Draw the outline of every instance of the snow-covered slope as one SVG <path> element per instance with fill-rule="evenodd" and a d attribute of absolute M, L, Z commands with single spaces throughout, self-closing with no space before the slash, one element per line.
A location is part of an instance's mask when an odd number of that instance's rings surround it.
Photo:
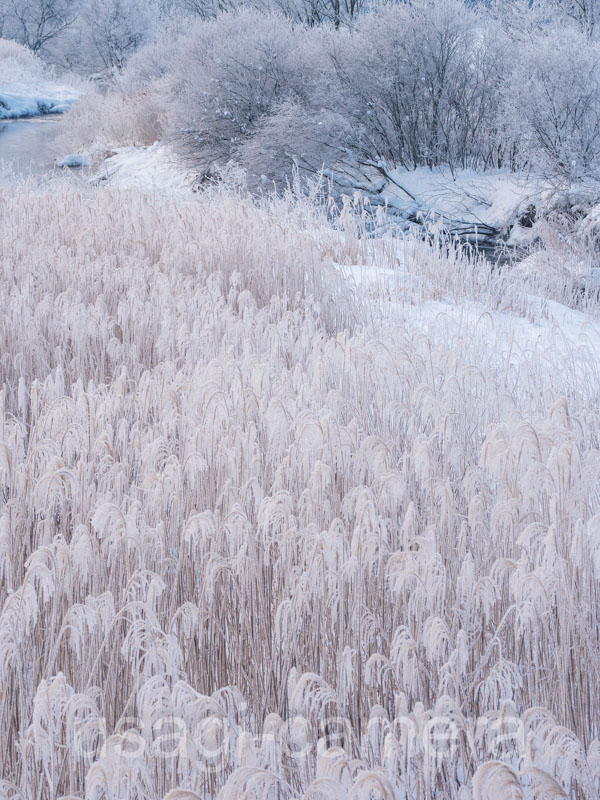
<path fill-rule="evenodd" d="M 24 83 L 5 82 L 0 80 L 0 119 L 6 119 L 28 117 L 51 113 L 62 113 L 70 108 L 77 98 L 78 94 L 66 86 L 55 85 L 42 81 L 22 82 Z"/>
<path fill-rule="evenodd" d="M 513 245 L 528 245 L 534 237 L 533 230 L 537 211 L 544 208 L 552 194 L 552 188 L 544 181 L 529 175 L 512 173 L 505 169 L 482 172 L 467 169 L 452 172 L 449 168 L 422 168 L 412 170 L 395 169 L 385 173 L 386 177 L 378 186 L 376 197 L 378 203 L 383 202 L 399 216 L 407 220 L 430 224 L 437 223 L 466 239 L 483 238 L 504 239 Z"/>
<path fill-rule="evenodd" d="M 104 160 L 99 171 L 96 175 L 96 179 L 105 180 L 121 188 L 166 192 L 172 194 L 189 193 L 193 177 L 188 174 L 169 146 L 158 143 L 147 148 L 135 147 L 118 148 L 114 153 Z"/>
<path fill-rule="evenodd" d="M 415 274 L 411 270 L 413 243 L 408 239 L 402 243 L 399 261 L 408 268 L 386 269 L 361 265 L 339 266 L 339 270 L 360 293 L 366 295 L 383 327 L 392 328 L 399 325 L 414 335 L 423 334 L 433 341 L 460 342 L 475 364 L 478 360 L 501 373 L 508 368 L 516 368 L 528 363 L 544 363 L 552 375 L 556 390 L 567 393 L 581 381 L 596 380 L 600 369 L 600 322 L 596 314 L 571 308 L 562 303 L 530 295 L 523 296 L 523 308 L 498 310 L 482 300 L 459 299 L 450 295 L 435 298 L 427 277 Z M 515 271 L 515 284 L 519 277 Z"/>
<path fill-rule="evenodd" d="M 51 113 L 61 113 L 69 109 L 81 93 L 72 87 L 66 85 L 52 74 L 44 64 L 31 52 L 16 43 L 0 40 L 0 119 L 10 119 L 35 116 Z"/>

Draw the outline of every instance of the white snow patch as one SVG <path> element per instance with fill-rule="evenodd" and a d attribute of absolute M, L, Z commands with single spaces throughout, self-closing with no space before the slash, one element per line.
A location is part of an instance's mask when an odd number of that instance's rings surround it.
<path fill-rule="evenodd" d="M 426 301 L 415 306 L 407 305 L 402 308 L 401 316 L 405 324 L 435 338 L 459 335 L 474 343 L 486 345 L 491 362 L 505 363 L 507 358 L 521 363 L 534 358 L 551 359 L 554 367 L 563 366 L 567 360 L 577 373 L 581 370 L 587 373 L 590 367 L 597 375 L 600 371 L 600 322 L 588 314 L 571 309 L 559 303 L 530 297 L 530 313 L 526 317 L 492 310 L 479 303 L 465 301 L 459 305 L 448 301 Z"/>
<path fill-rule="evenodd" d="M 468 170 L 460 170 L 453 174 L 446 168 L 431 169 L 423 167 L 415 170 L 394 170 L 389 173 L 393 180 L 387 182 L 382 195 L 389 205 L 408 213 L 422 213 L 471 224 L 487 225 L 500 230 L 513 223 L 531 205 L 536 205 L 548 195 L 550 189 L 544 182 L 525 175 L 517 175 L 506 170 L 494 170 L 484 173 Z"/>
<path fill-rule="evenodd" d="M 79 97 L 79 93 L 69 87 L 57 85 L 38 80 L 30 83 L 8 83 L 0 78 L 0 119 L 12 119 L 37 116 L 44 114 L 65 113 Z"/>
<path fill-rule="evenodd" d="M 187 194 L 191 192 L 191 177 L 172 150 L 166 145 L 157 143 L 147 148 L 132 147 L 120 148 L 104 161 L 95 176 L 96 180 L 107 180 L 111 183 L 122 188 L 132 188 L 166 193 Z"/>
<path fill-rule="evenodd" d="M 523 366 L 540 361 L 546 365 L 560 389 L 574 388 L 580 381 L 600 380 L 600 319 L 592 314 L 576 310 L 554 301 L 532 296 L 524 297 L 524 315 L 491 309 L 483 303 L 465 300 L 459 302 L 448 298 L 438 300 L 426 299 L 427 289 L 425 278 L 411 273 L 404 268 L 412 245 L 407 239 L 399 256 L 397 269 L 384 269 L 364 265 L 336 266 L 346 278 L 367 294 L 373 305 L 373 314 L 387 327 L 402 326 L 412 334 L 422 333 L 433 341 L 460 343 L 472 353 L 473 361 L 500 371 L 512 366 Z"/>

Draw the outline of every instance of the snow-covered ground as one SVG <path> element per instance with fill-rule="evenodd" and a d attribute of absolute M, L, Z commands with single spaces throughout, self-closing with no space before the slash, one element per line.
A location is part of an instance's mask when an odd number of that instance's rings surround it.
<path fill-rule="evenodd" d="M 80 95 L 80 91 L 69 85 L 59 78 L 31 52 L 13 42 L 7 42 L 0 39 L 0 120 L 39 116 L 45 114 L 62 113 L 68 110 Z"/>
<path fill-rule="evenodd" d="M 425 277 L 403 268 L 411 259 L 413 243 L 408 239 L 399 246 L 399 269 L 384 269 L 362 265 L 338 266 L 343 275 L 362 293 L 368 297 L 381 321 L 389 328 L 400 325 L 413 334 L 421 333 L 435 341 L 460 341 L 467 346 L 474 359 L 500 371 L 510 366 L 526 364 L 537 359 L 546 363 L 563 391 L 582 380 L 597 380 L 600 375 L 600 320 L 597 316 L 571 308 L 561 303 L 533 296 L 524 297 L 522 313 L 496 310 L 482 301 L 466 300 L 458 301 L 450 297 L 435 299 L 430 298 Z"/>
<path fill-rule="evenodd" d="M 507 170 L 492 170 L 484 173 L 471 170 L 462 170 L 452 173 L 449 169 L 421 167 L 415 170 L 395 170 L 390 173 L 392 180 L 387 183 L 383 195 L 389 204 L 403 208 L 411 207 L 415 211 L 426 209 L 450 219 L 502 228 L 508 220 L 545 196 L 549 187 L 539 180 L 533 180 L 531 176 L 514 174 Z"/>
<path fill-rule="evenodd" d="M 455 171 L 444 168 L 421 167 L 414 170 L 396 169 L 390 171 L 377 196 L 377 203 L 384 202 L 401 217 L 431 224 L 438 223 L 445 228 L 461 234 L 468 239 L 492 237 L 502 237 L 509 246 L 527 246 L 536 237 L 534 218 L 527 220 L 533 209 L 544 207 L 554 192 L 547 182 L 527 174 L 516 174 L 504 169 L 491 170 L 485 173 L 467 169 Z"/>
<path fill-rule="evenodd" d="M 43 81 L 20 82 L 7 82 L 0 80 L 0 119 L 11 119 L 36 116 L 46 114 L 62 113 L 68 110 L 77 99 L 78 93 L 68 87 Z"/>
<path fill-rule="evenodd" d="M 368 298 L 376 311 L 389 327 L 400 324 L 413 332 L 421 332 L 433 338 L 460 338 L 470 343 L 472 349 L 487 353 L 487 363 L 498 368 L 535 358 L 550 359 L 558 379 L 565 379 L 568 385 L 580 379 L 600 375 L 600 321 L 592 316 L 559 303 L 532 297 L 525 299 L 526 313 L 513 313 L 491 309 L 483 302 L 455 300 L 451 298 L 431 299 L 425 279 L 409 266 L 414 254 L 415 240 L 408 236 L 397 244 L 397 268 L 362 265 L 337 265 L 342 274 Z M 450 175 L 441 171 L 417 170 L 397 177 L 423 206 L 435 207 L 444 216 L 501 227 L 503 221 L 525 211 L 528 205 L 542 200 L 548 191 L 541 183 L 529 183 L 504 171 L 497 171 L 482 175 L 463 170 L 453 181 Z M 117 188 L 142 190 L 191 199 L 192 175 L 167 145 L 158 144 L 145 148 L 121 147 L 102 162 L 98 170 L 92 173 L 92 181 L 106 181 Z M 420 294 L 424 299 L 415 301 Z"/>
<path fill-rule="evenodd" d="M 154 191 L 179 194 L 191 194 L 192 177 L 186 170 L 170 148 L 166 145 L 158 143 L 147 148 L 135 147 L 119 148 L 103 161 L 93 176 L 94 180 L 108 181 L 112 184 L 121 188 Z"/>

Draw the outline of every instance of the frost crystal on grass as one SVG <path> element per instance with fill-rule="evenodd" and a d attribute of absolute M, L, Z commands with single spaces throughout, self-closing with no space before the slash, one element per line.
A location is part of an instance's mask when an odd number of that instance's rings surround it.
<path fill-rule="evenodd" d="M 0 796 L 12 800 L 274 798 L 455 798 L 477 800 L 597 796 L 600 773 L 595 711 L 600 705 L 597 610 L 600 557 L 598 323 L 563 280 L 545 271 L 492 272 L 480 262 L 414 242 L 400 265 L 393 237 L 367 238 L 346 216 L 333 223 L 317 205 L 290 197 L 254 202 L 224 188 L 191 198 L 79 185 L 62 177 L 39 187 L 7 182 L 0 196 L 0 408 Z M 362 265 L 359 287 L 335 265 Z M 555 303 L 542 309 L 535 296 L 543 292 Z M 398 280 L 378 282 L 378 269 Z"/>

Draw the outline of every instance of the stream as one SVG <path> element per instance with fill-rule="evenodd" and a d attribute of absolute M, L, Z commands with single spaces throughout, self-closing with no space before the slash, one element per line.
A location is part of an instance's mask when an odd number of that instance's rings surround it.
<path fill-rule="evenodd" d="M 0 168 L 7 168 L 24 177 L 31 175 L 40 175 L 55 169 L 56 158 L 62 154 L 56 150 L 56 141 L 61 130 L 60 115 L 48 115 L 39 117 L 10 120 L 0 120 Z"/>

